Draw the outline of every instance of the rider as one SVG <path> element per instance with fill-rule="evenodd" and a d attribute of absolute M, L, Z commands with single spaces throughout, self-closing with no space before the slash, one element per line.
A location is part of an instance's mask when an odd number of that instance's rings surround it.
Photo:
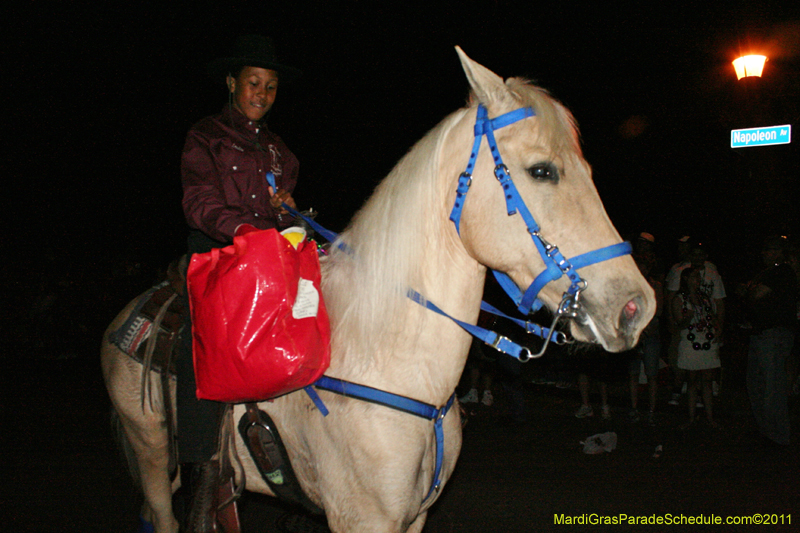
<path fill-rule="evenodd" d="M 193 126 L 188 133 L 181 161 L 184 212 L 189 227 L 188 254 L 202 253 L 231 244 L 234 237 L 257 229 L 284 228 L 291 224 L 292 218 L 280 204 L 296 207 L 292 195 L 298 176 L 299 161 L 280 138 L 268 129 L 266 121 L 279 88 L 301 75 L 299 70 L 279 63 L 271 39 L 258 35 L 241 36 L 235 43 L 229 56 L 215 60 L 208 67 L 210 75 L 226 84 L 229 101 L 220 113 L 203 119 Z M 185 326 L 176 362 L 177 384 L 179 459 L 184 473 L 191 472 L 194 497 L 189 514 L 189 531 L 212 531 L 214 512 L 211 502 L 215 493 L 216 465 L 210 461 L 217 450 L 220 418 L 224 404 L 197 398 L 192 355 L 191 319 Z M 274 174 L 277 191 L 267 184 L 266 172 Z"/>

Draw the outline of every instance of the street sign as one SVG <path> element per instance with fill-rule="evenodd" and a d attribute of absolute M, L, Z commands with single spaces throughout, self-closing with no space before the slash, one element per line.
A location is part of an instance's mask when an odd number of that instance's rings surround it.
<path fill-rule="evenodd" d="M 789 144 L 791 141 L 791 125 L 776 126 L 744 129 L 731 131 L 731 148 L 772 145 L 781 144 Z"/>

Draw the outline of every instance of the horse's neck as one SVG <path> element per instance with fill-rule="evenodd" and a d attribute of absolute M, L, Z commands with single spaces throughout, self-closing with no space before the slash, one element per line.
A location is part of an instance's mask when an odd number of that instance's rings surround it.
<path fill-rule="evenodd" d="M 407 299 L 404 310 L 407 315 L 384 325 L 385 332 L 367 353 L 334 354 L 331 369 L 332 375 L 434 404 L 443 404 L 454 391 L 463 370 L 472 338 L 453 321 Z M 422 265 L 426 277 L 424 286 L 408 287 L 420 292 L 424 297 L 454 318 L 474 324 L 479 313 L 485 270 L 461 250 L 457 254 L 443 246 L 428 246 Z M 355 363 L 362 358 L 369 358 L 370 364 L 364 365 Z"/>
<path fill-rule="evenodd" d="M 421 306 L 416 311 L 422 324 L 421 333 L 412 355 L 415 360 L 413 364 L 426 372 L 424 377 L 431 380 L 430 389 L 436 391 L 437 399 L 445 399 L 454 391 L 463 371 L 472 337 L 453 321 Z M 452 256 L 448 252 L 448 257 L 451 261 L 448 268 L 436 270 L 426 288 L 424 296 L 452 317 L 468 323 L 475 324 L 479 315 L 485 273 L 485 269 L 476 263 L 466 261 L 462 264 L 452 264 Z M 445 261 L 443 256 L 439 261 Z"/>
<path fill-rule="evenodd" d="M 458 383 L 472 338 L 452 321 L 401 296 L 408 289 L 413 289 L 453 317 L 474 324 L 479 312 L 485 269 L 469 256 L 448 217 L 452 204 L 454 180 L 459 171 L 451 162 L 452 154 L 441 148 L 452 131 L 462 134 L 446 143 L 468 146 L 472 128 L 454 130 L 462 114 L 456 114 L 433 130 L 408 153 L 367 203 L 343 238 L 356 249 L 356 257 L 336 257 L 330 264 L 327 287 L 337 303 L 332 317 L 343 320 L 335 325 L 334 346 L 331 375 L 437 404 L 445 402 Z M 370 301 L 366 305 L 355 307 L 341 297 L 355 294 Z M 362 263 L 348 264 L 351 260 L 358 262 L 358 249 L 370 249 L 376 252 Z M 372 332 L 352 343 L 345 337 L 354 330 Z"/>

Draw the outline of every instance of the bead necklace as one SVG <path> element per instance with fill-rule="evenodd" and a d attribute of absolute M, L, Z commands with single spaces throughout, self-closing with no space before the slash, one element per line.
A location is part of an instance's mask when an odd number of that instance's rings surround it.
<path fill-rule="evenodd" d="M 714 333 L 713 318 L 711 314 L 712 308 L 708 303 L 701 300 L 700 304 L 693 304 L 688 298 L 684 298 L 684 305 L 682 311 L 684 317 L 688 316 L 690 311 L 687 305 L 691 306 L 694 313 L 693 318 L 693 322 L 687 326 L 688 333 L 686 337 L 688 341 L 692 343 L 692 348 L 696 351 L 711 349 L 711 342 L 715 337 Z M 697 320 L 697 317 L 702 317 L 705 315 L 704 319 Z M 702 337 L 705 337 L 706 341 L 701 343 Z"/>

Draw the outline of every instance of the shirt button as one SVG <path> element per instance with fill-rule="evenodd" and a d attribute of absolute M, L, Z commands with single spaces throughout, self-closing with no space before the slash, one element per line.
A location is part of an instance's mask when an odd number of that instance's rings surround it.
<path fill-rule="evenodd" d="M 252 198 L 255 199 L 256 198 L 256 194 L 252 194 Z"/>
<path fill-rule="evenodd" d="M 254 213 L 255 218 L 256 217 L 259 217 L 259 214 L 258 213 Z"/>
<path fill-rule="evenodd" d="M 238 167 L 234 165 L 232 168 L 234 171 L 238 169 Z"/>

